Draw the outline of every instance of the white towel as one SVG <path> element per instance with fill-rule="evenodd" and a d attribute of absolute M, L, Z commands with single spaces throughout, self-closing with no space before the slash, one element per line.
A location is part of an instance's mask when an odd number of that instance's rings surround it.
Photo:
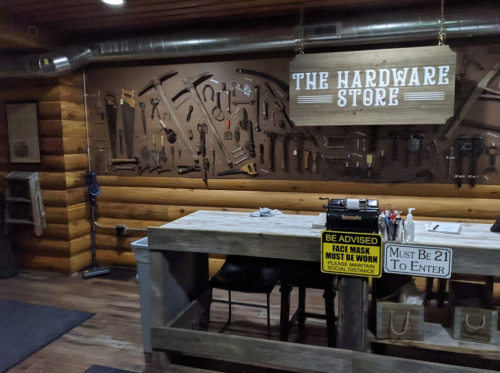
<path fill-rule="evenodd" d="M 280 215 L 283 213 L 282 212 L 276 209 L 272 210 L 266 207 L 264 208 L 259 208 L 259 210 L 251 213 L 250 214 L 251 217 L 271 217 L 276 215 Z"/>

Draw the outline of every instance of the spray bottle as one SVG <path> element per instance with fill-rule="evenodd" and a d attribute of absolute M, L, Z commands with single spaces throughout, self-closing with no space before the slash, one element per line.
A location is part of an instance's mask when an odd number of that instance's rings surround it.
<path fill-rule="evenodd" d="M 405 230 L 405 242 L 414 242 L 415 225 L 413 220 L 413 216 L 412 211 L 416 209 L 414 208 L 408 208 L 408 212 L 404 226 Z"/>

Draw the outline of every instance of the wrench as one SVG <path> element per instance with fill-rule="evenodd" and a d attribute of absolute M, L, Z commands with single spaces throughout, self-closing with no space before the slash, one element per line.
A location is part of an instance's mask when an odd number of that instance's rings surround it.
<path fill-rule="evenodd" d="M 129 167 L 121 167 L 117 166 L 116 168 L 115 166 L 115 171 L 135 171 L 136 169 L 136 167 L 135 166 Z"/>
<path fill-rule="evenodd" d="M 257 132 L 261 132 L 261 129 L 259 123 L 259 116 L 260 114 L 259 109 L 260 91 L 260 87 L 259 85 L 255 85 L 254 88 L 255 97 L 256 107 L 256 112 L 255 129 Z"/>
<path fill-rule="evenodd" d="M 234 156 L 235 159 L 240 157 L 241 156 L 245 154 L 245 152 L 242 152 Z"/>
<path fill-rule="evenodd" d="M 234 106 L 243 105 L 254 105 L 255 101 L 256 100 L 252 100 L 248 101 L 234 101 L 233 104 Z"/>
<path fill-rule="evenodd" d="M 227 95 L 227 111 L 230 115 L 231 111 L 230 109 L 231 103 L 231 93 L 228 89 L 228 91 L 226 91 Z"/>
<path fill-rule="evenodd" d="M 242 162 L 246 160 L 252 158 L 250 157 L 246 156 L 248 157 L 243 158 L 236 162 L 235 161 L 235 165 L 237 165 Z"/>
<path fill-rule="evenodd" d="M 191 104 L 189 107 L 187 116 L 186 121 L 189 122 L 191 118 L 191 115 L 193 111 L 193 107 Z"/>
<path fill-rule="evenodd" d="M 268 121 L 268 107 L 269 105 L 265 99 L 263 101 L 263 116 L 264 120 Z"/>
<path fill-rule="evenodd" d="M 160 170 L 156 171 L 159 173 L 157 174 L 161 174 L 165 172 L 169 172 L 172 170 L 168 169 L 162 169 L 164 170 Z"/>

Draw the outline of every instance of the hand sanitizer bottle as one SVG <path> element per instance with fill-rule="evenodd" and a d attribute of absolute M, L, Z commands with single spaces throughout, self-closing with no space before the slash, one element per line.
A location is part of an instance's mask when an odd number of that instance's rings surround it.
<path fill-rule="evenodd" d="M 404 226 L 405 232 L 405 242 L 413 242 L 414 240 L 415 226 L 413 219 L 412 211 L 416 209 L 414 208 L 408 208 L 408 212 Z"/>

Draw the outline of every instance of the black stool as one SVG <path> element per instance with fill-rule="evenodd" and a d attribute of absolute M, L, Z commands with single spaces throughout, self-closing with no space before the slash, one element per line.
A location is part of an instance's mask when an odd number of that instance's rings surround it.
<path fill-rule="evenodd" d="M 336 295 L 334 288 L 334 275 L 325 274 L 321 272 L 319 263 L 302 262 L 289 260 L 291 261 L 282 261 L 280 270 L 281 294 L 280 336 L 280 341 L 287 341 L 289 332 L 295 322 L 298 322 L 299 328 L 303 328 L 307 317 L 327 320 L 327 342 L 329 347 L 335 347 L 337 334 L 336 329 L 336 319 L 334 306 L 334 302 Z M 306 288 L 323 289 L 324 291 L 323 297 L 325 300 L 325 315 L 312 313 L 306 311 Z M 290 294 L 293 288 L 298 287 L 299 293 L 298 308 L 290 320 Z"/>
<path fill-rule="evenodd" d="M 268 339 L 271 335 L 270 318 L 270 295 L 279 280 L 279 275 L 280 271 L 274 260 L 252 257 L 228 255 L 226 260 L 221 268 L 211 279 L 209 283 L 211 293 L 214 288 L 228 290 L 228 301 L 216 299 L 210 301 L 229 304 L 229 314 L 228 321 L 221 330 L 222 333 L 229 325 L 231 321 L 231 305 L 237 305 L 261 308 L 267 308 L 267 323 Z M 250 293 L 267 294 L 267 306 L 242 302 L 235 302 L 231 300 L 231 291 Z"/>

